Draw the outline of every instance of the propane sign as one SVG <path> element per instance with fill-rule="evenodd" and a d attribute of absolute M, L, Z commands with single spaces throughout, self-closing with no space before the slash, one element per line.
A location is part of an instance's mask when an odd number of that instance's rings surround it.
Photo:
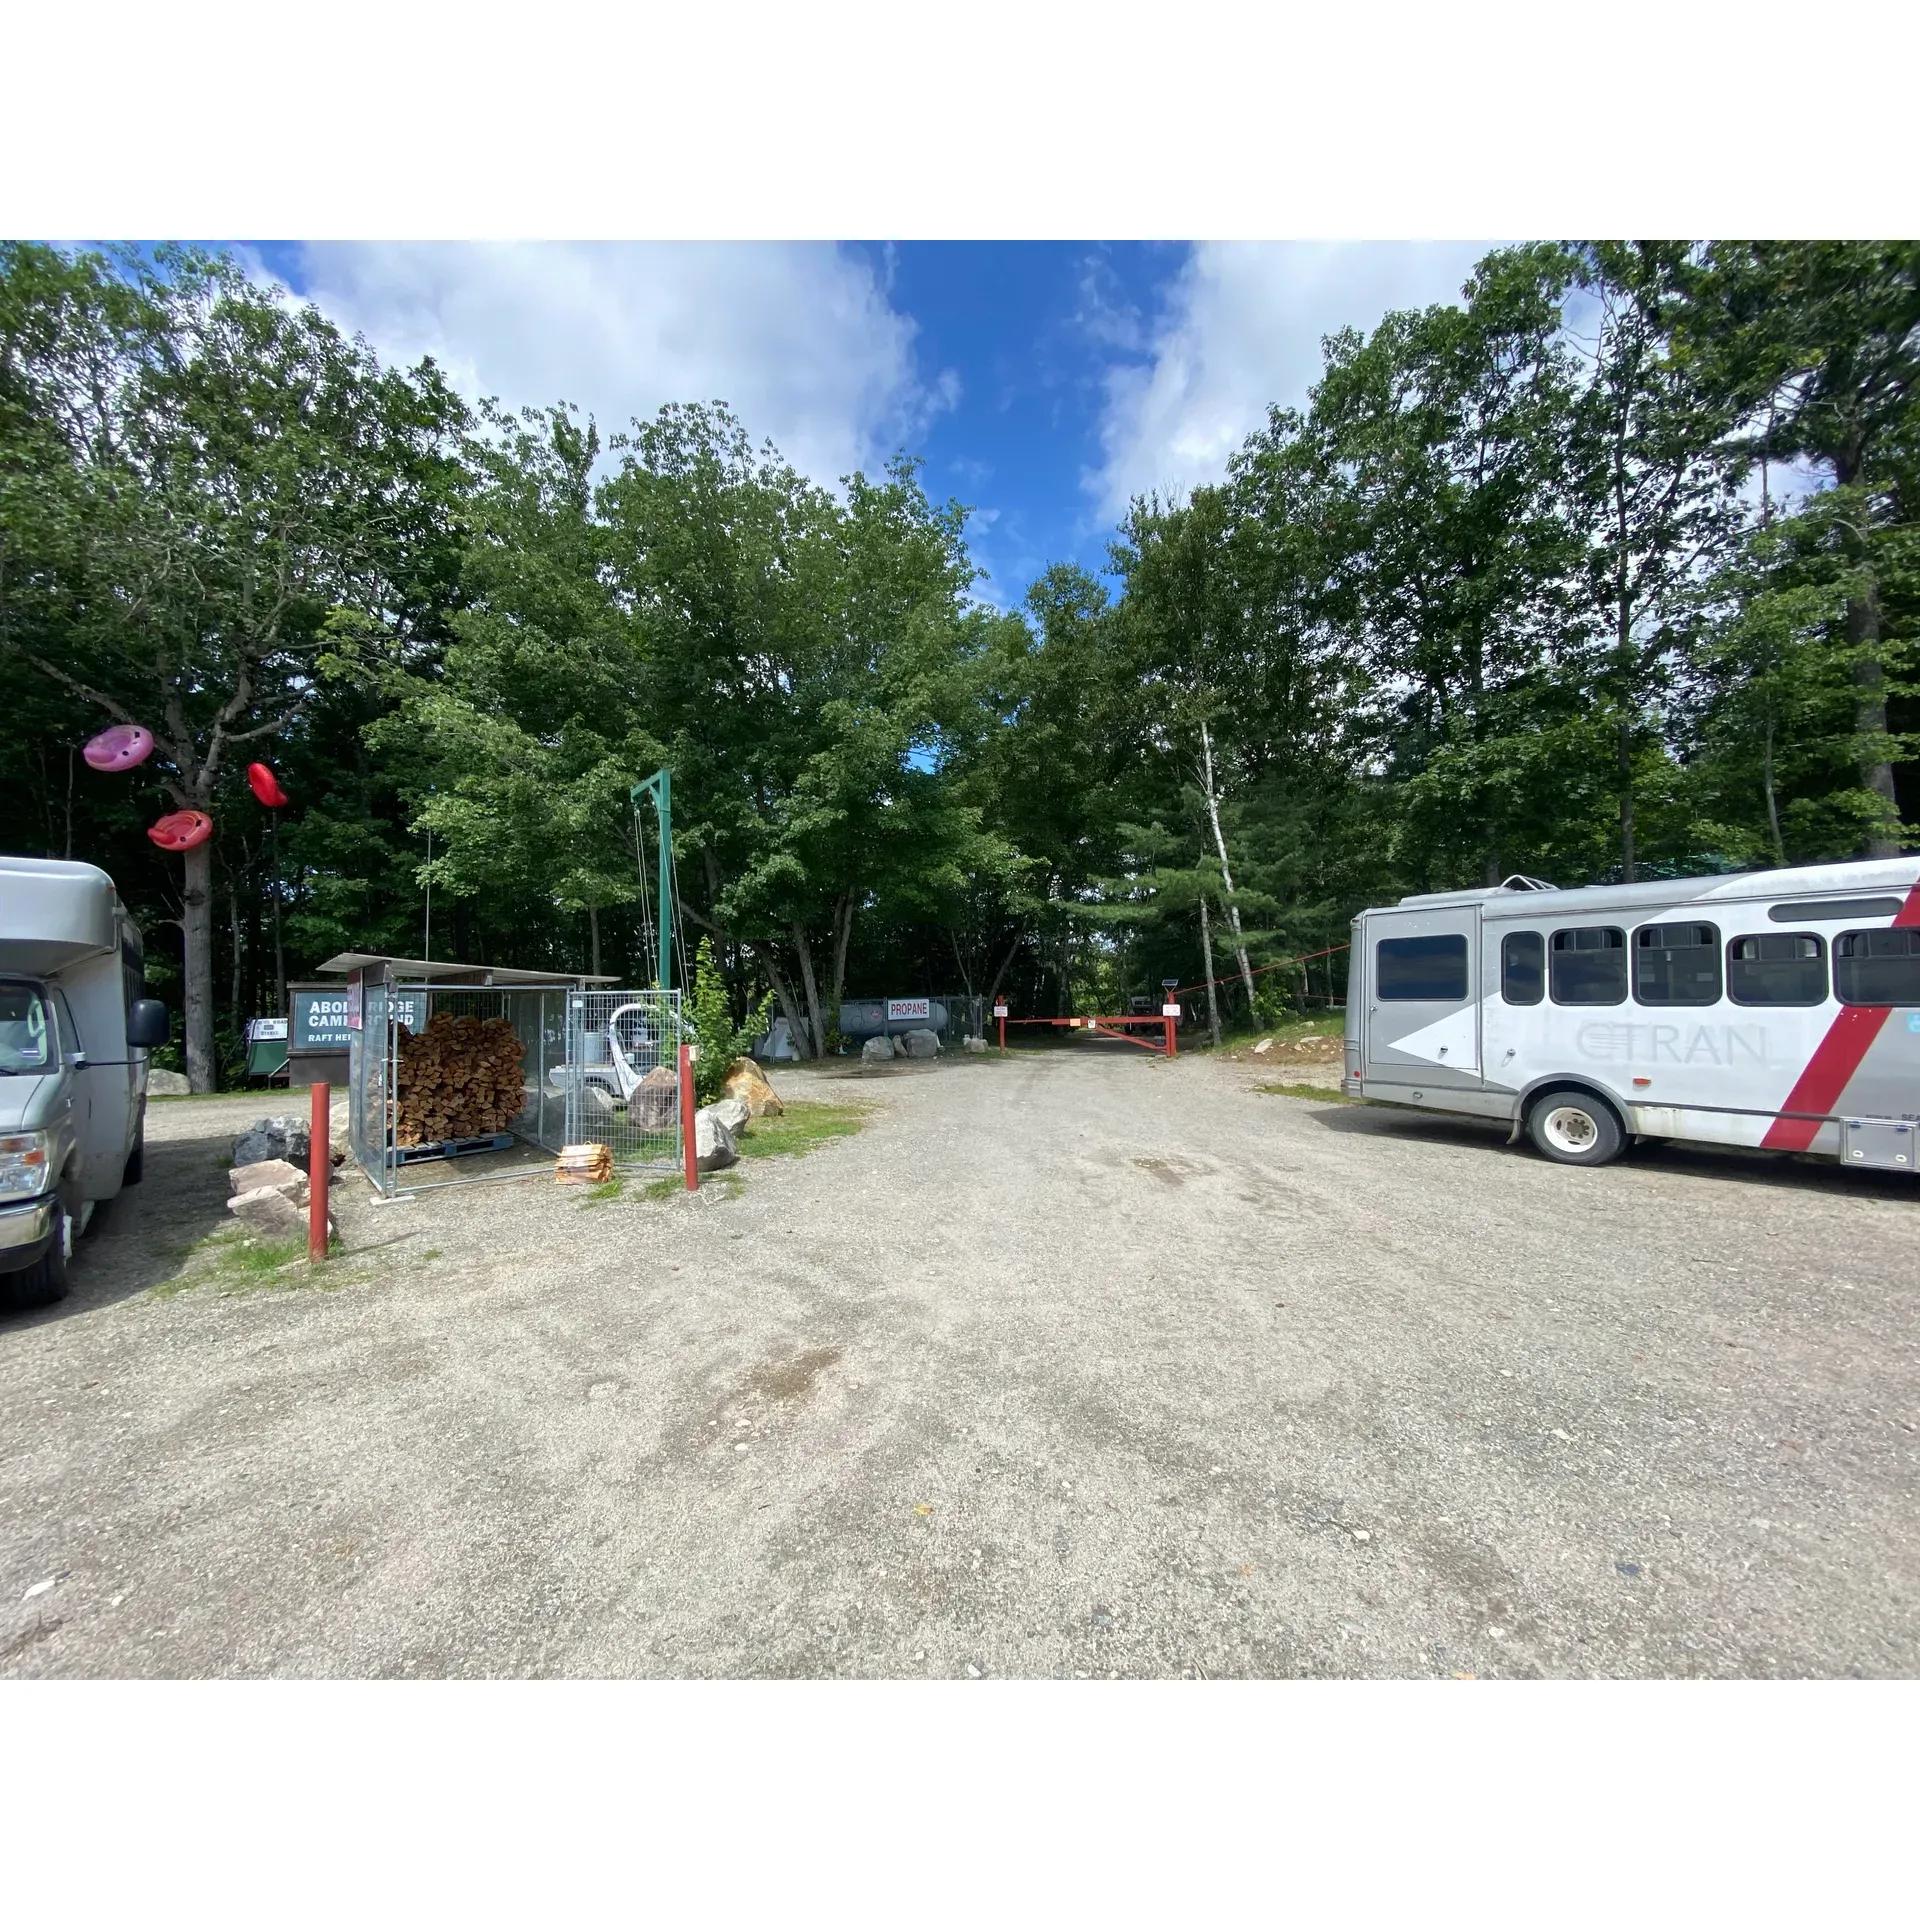
<path fill-rule="evenodd" d="M 890 999 L 886 1001 L 886 1018 L 889 1026 L 896 1022 L 918 1021 L 924 1023 L 930 1020 L 931 1011 L 929 997 Z"/>

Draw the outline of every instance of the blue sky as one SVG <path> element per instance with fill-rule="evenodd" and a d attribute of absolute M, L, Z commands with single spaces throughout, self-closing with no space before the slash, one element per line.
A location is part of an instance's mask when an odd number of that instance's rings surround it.
<path fill-rule="evenodd" d="M 726 399 L 752 431 L 824 483 L 904 449 L 924 459 L 929 490 L 975 509 L 969 540 L 988 577 L 984 597 L 1012 605 L 1047 564 L 1068 559 L 1100 571 L 1112 528 L 1134 491 L 1174 492 L 1215 477 L 1270 402 L 1301 405 L 1320 365 L 1320 337 L 1347 325 L 1369 328 L 1392 307 L 1454 298 L 1485 241 L 1398 243 L 524 243 L 267 243 L 242 249 L 255 265 L 400 362 L 431 352 L 463 391 L 533 406 L 570 398 L 612 431 L 668 400 Z"/>

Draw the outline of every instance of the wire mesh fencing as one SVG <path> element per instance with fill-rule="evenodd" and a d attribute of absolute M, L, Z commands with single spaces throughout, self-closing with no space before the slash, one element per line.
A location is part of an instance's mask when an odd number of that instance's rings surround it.
<path fill-rule="evenodd" d="M 564 1058 L 557 1078 L 564 1097 L 565 1143 L 607 1145 L 617 1166 L 679 1169 L 682 1159 L 678 1049 L 685 1035 L 679 991 L 585 989 L 567 993 Z"/>

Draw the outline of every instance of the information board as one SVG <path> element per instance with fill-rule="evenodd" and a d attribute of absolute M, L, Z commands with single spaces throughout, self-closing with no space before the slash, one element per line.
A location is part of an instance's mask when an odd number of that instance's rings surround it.
<path fill-rule="evenodd" d="M 354 998 L 347 986 L 337 988 L 293 990 L 290 1047 L 294 1054 L 346 1051 L 350 1045 L 355 1009 Z M 425 992 L 398 990 L 391 996 L 396 1020 L 417 1033 L 426 1022 Z"/>

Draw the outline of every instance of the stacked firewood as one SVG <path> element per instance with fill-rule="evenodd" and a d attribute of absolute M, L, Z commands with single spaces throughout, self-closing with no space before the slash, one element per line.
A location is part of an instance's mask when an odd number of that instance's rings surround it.
<path fill-rule="evenodd" d="M 435 1013 L 417 1036 L 404 1026 L 398 1030 L 395 1141 L 402 1149 L 507 1131 L 524 1102 L 523 1045 L 510 1020 Z"/>

